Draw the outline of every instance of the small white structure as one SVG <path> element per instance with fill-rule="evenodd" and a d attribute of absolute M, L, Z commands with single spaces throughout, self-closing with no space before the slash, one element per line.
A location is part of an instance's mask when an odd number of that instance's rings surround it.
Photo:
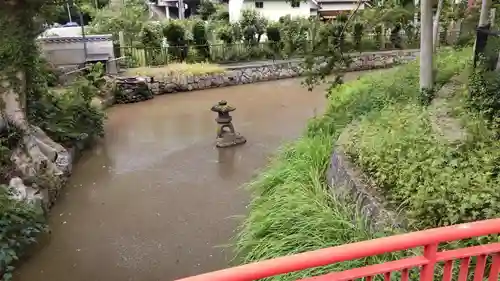
<path fill-rule="evenodd" d="M 114 52 L 112 34 L 102 35 L 86 35 L 85 40 L 81 34 L 81 27 L 62 27 L 60 28 L 52 28 L 44 32 L 37 40 L 44 56 L 48 61 L 57 66 L 77 66 L 99 61 L 106 63 L 107 69 L 108 73 L 116 73 L 117 69 Z M 115 63 L 107 63 L 110 61 Z"/>

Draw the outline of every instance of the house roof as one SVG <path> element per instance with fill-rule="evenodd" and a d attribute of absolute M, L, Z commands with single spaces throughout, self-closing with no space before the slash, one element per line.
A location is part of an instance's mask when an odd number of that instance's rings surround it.
<path fill-rule="evenodd" d="M 71 43 L 84 42 L 84 40 L 82 36 L 78 36 L 80 37 L 46 37 L 38 38 L 39 41 L 47 43 Z M 86 42 L 107 41 L 112 41 L 112 35 L 87 35 L 85 39 Z"/>

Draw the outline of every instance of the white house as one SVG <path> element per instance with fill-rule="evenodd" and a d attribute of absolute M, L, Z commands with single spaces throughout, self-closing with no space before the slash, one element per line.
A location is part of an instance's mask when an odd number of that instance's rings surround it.
<path fill-rule="evenodd" d="M 228 6 L 229 13 L 231 22 L 237 22 L 241 16 L 241 11 L 251 9 L 258 11 L 263 16 L 269 20 L 274 21 L 278 21 L 280 17 L 288 15 L 295 17 L 306 17 L 317 15 L 318 7 L 316 0 L 309 0 L 305 2 L 301 1 L 298 5 L 292 5 L 291 3 L 284 0 L 230 0 Z"/>
<path fill-rule="evenodd" d="M 326 19 L 333 18 L 342 12 L 347 12 L 355 9 L 358 4 L 358 0 L 312 0 L 302 1 L 296 5 L 292 5 L 291 3 L 284 0 L 230 0 L 228 6 L 229 13 L 231 22 L 237 22 L 241 17 L 241 11 L 248 9 L 254 9 L 269 20 L 276 21 L 283 16 L 289 15 L 293 17 L 300 17 L 319 16 Z M 365 5 L 368 0 L 362 0 L 359 9 L 364 9 Z"/>
<path fill-rule="evenodd" d="M 318 0 L 319 7 L 318 14 L 321 18 L 328 19 L 336 17 L 340 13 L 346 13 L 351 11 L 355 9 L 359 4 L 359 10 L 364 9 L 367 5 L 368 0 L 361 0 L 361 3 L 358 3 L 358 1 L 348 0 Z"/>

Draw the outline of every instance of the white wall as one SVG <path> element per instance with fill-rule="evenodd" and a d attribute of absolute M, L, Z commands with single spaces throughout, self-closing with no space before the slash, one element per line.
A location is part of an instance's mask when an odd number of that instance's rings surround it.
<path fill-rule="evenodd" d="M 234 23 L 239 21 L 241 17 L 241 12 L 243 5 L 244 0 L 229 0 L 228 6 L 228 10 L 229 14 L 230 22 Z"/>
<path fill-rule="evenodd" d="M 353 10 L 357 7 L 358 3 L 348 3 L 322 2 L 321 5 L 321 11 L 341 10 L 345 10 L 349 11 Z M 364 3 L 362 3 L 359 8 L 360 9 L 364 9 Z"/>
<path fill-rule="evenodd" d="M 309 17 L 311 7 L 315 7 L 311 1 L 305 2 L 300 2 L 300 6 L 296 8 L 293 8 L 290 3 L 288 3 L 283 0 L 257 0 L 257 2 L 263 2 L 263 8 L 255 8 L 255 0 L 244 0 L 242 7 L 240 11 L 248 9 L 253 9 L 257 11 L 262 15 L 268 19 L 274 21 L 278 21 L 280 17 L 290 15 L 293 17 Z M 230 4 L 234 1 L 239 1 L 237 0 L 230 0 Z"/>

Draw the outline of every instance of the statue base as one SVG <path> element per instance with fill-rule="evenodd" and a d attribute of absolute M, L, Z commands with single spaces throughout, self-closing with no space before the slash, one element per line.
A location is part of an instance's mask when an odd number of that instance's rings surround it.
<path fill-rule="evenodd" d="M 219 148 L 223 148 L 235 146 L 240 145 L 246 143 L 246 139 L 242 136 L 238 134 L 230 133 L 226 133 L 222 138 L 218 138 L 216 141 L 216 147 Z"/>

